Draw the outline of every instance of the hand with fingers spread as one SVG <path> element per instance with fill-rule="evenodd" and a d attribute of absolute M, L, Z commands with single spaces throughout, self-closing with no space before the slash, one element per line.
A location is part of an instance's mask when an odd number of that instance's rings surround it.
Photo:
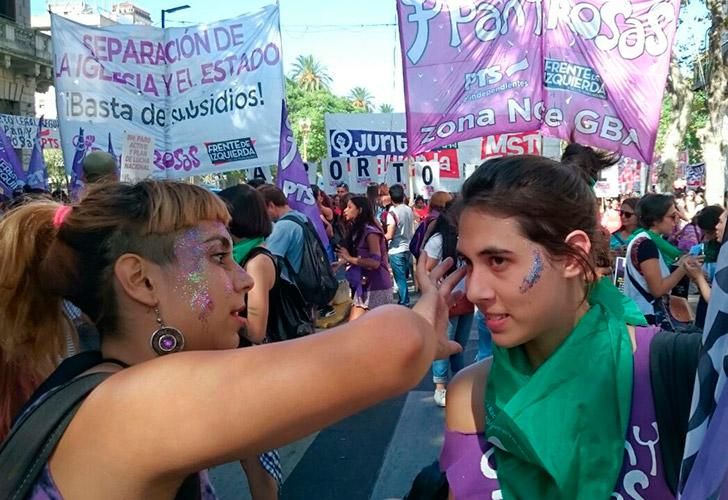
<path fill-rule="evenodd" d="M 463 292 L 453 292 L 454 287 L 465 277 L 466 269 L 462 267 L 445 278 L 447 271 L 454 265 L 453 259 L 447 258 L 428 273 L 426 269 L 424 259 L 420 259 L 417 266 L 417 278 L 422 294 L 413 310 L 432 325 L 438 338 L 435 359 L 445 359 L 461 351 L 462 347 L 456 342 L 447 338 L 447 329 L 449 318 L 448 313 L 449 307 L 455 303 Z"/>

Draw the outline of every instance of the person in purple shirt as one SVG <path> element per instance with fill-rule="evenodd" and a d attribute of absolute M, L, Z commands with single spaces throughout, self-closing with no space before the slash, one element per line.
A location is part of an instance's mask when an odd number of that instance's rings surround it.
<path fill-rule="evenodd" d="M 458 250 L 467 264 L 466 295 L 483 313 L 493 341 L 493 356 L 460 372 L 448 387 L 445 441 L 439 463 L 448 478 L 451 499 L 628 499 L 632 498 L 665 499 L 673 497 L 665 481 L 650 380 L 649 343 L 656 330 L 645 328 L 646 321 L 635 304 L 622 295 L 607 278 L 599 279 L 593 257 L 599 245 L 608 243 L 599 239 L 595 198 L 590 185 L 601 167 L 612 159 L 582 146 L 567 164 L 531 155 L 488 160 L 464 183 L 460 207 Z"/>

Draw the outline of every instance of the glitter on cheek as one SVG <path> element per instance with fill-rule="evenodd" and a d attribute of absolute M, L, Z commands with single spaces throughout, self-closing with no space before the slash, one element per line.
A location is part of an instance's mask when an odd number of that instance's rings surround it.
<path fill-rule="evenodd" d="M 206 277 L 206 267 L 205 248 L 202 243 L 201 232 L 197 229 L 191 229 L 182 235 L 175 244 L 175 255 L 180 267 L 180 271 L 176 279 L 175 291 L 179 292 L 185 299 L 189 299 L 189 303 L 192 311 L 197 312 L 200 320 L 204 321 L 214 309 L 214 303 L 210 295 Z"/>
<path fill-rule="evenodd" d="M 532 265 L 527 275 L 525 276 L 519 289 L 520 293 L 524 294 L 536 285 L 542 276 L 544 266 L 541 252 L 537 249 L 533 249 L 533 260 Z"/>

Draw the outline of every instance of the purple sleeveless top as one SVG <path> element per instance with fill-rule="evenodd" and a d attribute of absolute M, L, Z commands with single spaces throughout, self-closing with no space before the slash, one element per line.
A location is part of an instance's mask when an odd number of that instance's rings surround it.
<path fill-rule="evenodd" d="M 625 444 L 625 452 L 621 471 L 611 498 L 618 500 L 640 499 L 649 500 L 666 500 L 675 498 L 665 481 L 659 445 L 659 433 L 656 421 L 650 377 L 649 348 L 651 339 L 658 330 L 653 327 L 646 328 L 636 327 L 636 350 L 634 354 L 634 375 L 632 407 Z M 502 498 L 497 476 L 493 445 L 486 441 L 482 434 L 464 434 L 447 430 L 440 458 L 440 467 L 446 473 L 450 490 L 458 500 Z"/>
<path fill-rule="evenodd" d="M 386 290 L 392 288 L 392 279 L 389 271 L 387 246 L 382 230 L 375 226 L 367 225 L 364 230 L 364 234 L 360 240 L 357 247 L 357 253 L 360 258 L 371 258 L 380 260 L 380 266 L 375 270 L 365 270 L 359 266 L 350 266 L 346 273 L 346 277 L 350 284 L 353 290 L 361 292 L 362 284 L 362 276 L 366 276 L 368 280 L 367 291 Z M 379 256 L 370 253 L 366 239 L 369 234 L 375 234 L 379 236 L 380 243 Z"/>
<path fill-rule="evenodd" d="M 51 475 L 48 465 L 47 463 L 27 500 L 63 500 L 63 497 L 56 486 Z M 206 470 L 199 473 L 200 479 L 200 500 L 216 500 L 217 496 L 215 492 Z"/>

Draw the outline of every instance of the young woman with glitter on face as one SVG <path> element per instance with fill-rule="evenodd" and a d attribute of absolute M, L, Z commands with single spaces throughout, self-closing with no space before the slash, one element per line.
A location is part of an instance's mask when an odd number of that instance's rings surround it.
<path fill-rule="evenodd" d="M 635 305 L 619 293 L 608 278 L 598 279 L 594 260 L 595 242 L 599 242 L 596 200 L 590 185 L 599 169 L 599 156 L 583 147 L 565 164 L 532 155 L 488 160 L 464 183 L 460 205 L 458 250 L 467 264 L 466 295 L 484 314 L 492 335 L 494 356 L 462 370 L 449 385 L 447 396 L 446 437 L 439 464 L 449 480 L 450 498 L 559 499 L 627 497 L 633 476 L 639 475 L 642 497 L 650 499 L 672 498 L 663 476 L 655 433 L 657 429 L 650 385 L 648 353 L 654 330 L 642 327 L 647 324 Z M 652 440 L 650 450 L 640 444 Z"/>
<path fill-rule="evenodd" d="M 16 381 L 28 372 L 22 368 L 38 359 L 57 359 L 62 351 L 61 302 L 65 297 L 79 306 L 95 322 L 102 337 L 98 361 L 71 374 L 63 365 L 48 379 L 61 391 L 65 382 L 88 370 L 111 373 L 82 402 L 39 476 L 32 479 L 30 498 L 170 499 L 187 486 L 200 487 L 195 497 L 215 498 L 205 474 L 200 471 L 291 442 L 418 384 L 435 356 L 448 356 L 459 348 L 446 340 L 445 332 L 448 292 L 463 273 L 453 273 L 438 290 L 436 284 L 449 266 L 438 266 L 429 278 L 422 269 L 423 296 L 412 310 L 394 306 L 382 307 L 354 323 L 296 340 L 236 350 L 245 296 L 254 285 L 249 275 L 233 261 L 231 239 L 226 227 L 230 217 L 223 200 L 201 188 L 187 183 L 146 181 L 134 185 L 108 184 L 93 187 L 82 201 L 70 208 L 50 201 L 28 204 L 6 215 L 0 223 L 0 321 L 6 332 L 0 339 L 3 356 L 0 374 Z M 270 367 L 270 359 L 276 359 L 276 377 L 258 377 Z M 32 402 L 33 409 L 47 402 L 47 391 Z M 300 399 L 315 385 L 317 397 Z"/>

